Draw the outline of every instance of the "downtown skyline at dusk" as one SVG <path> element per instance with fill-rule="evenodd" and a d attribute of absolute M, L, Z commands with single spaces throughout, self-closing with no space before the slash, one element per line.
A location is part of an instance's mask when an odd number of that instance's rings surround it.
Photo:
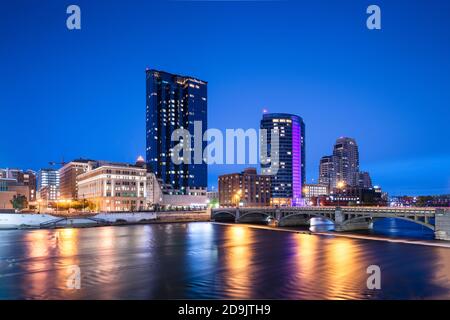
<path fill-rule="evenodd" d="M 373 182 L 392 195 L 450 194 L 450 145 L 448 130 L 450 91 L 449 39 L 444 30 L 450 29 L 450 22 L 446 17 L 450 4 L 442 1 L 431 6 L 424 2 L 383 1 L 383 29 L 374 34 L 365 27 L 365 3 L 327 1 L 317 4 L 290 1 L 282 2 L 139 2 L 135 9 L 120 2 L 81 1 L 83 23 L 82 29 L 70 33 L 65 27 L 65 3 L 52 2 L 24 4 L 18 1 L 6 4 L 0 19 L 0 32 L 3 43 L 0 58 L 4 63 L 2 69 L 0 101 L 3 118 L 2 129 L 15 139 L 1 139 L 1 167 L 38 169 L 48 167 L 48 162 L 83 158 L 133 162 L 138 155 L 145 155 L 145 69 L 149 67 L 200 78 L 208 82 L 208 127 L 217 129 L 258 128 L 263 108 L 272 113 L 282 112 L 300 115 L 306 123 L 306 180 L 317 182 L 320 158 L 328 153 L 339 136 L 352 137 L 358 142 L 362 168 L 370 172 Z M 217 186 L 218 175 L 243 169 L 245 165 L 210 165 L 208 169 L 208 186 Z M 164 19 L 170 14 L 170 24 Z"/>
<path fill-rule="evenodd" d="M 405 310 L 426 309 L 418 300 L 450 300 L 450 1 L 402 0 L 172 0 L 46 0 L 4 0 L 0 6 L 0 272 L 0 303 L 14 302 L 10 311 L 63 315 L 46 305 L 17 309 L 18 300 L 54 300 L 67 311 L 87 312 L 68 301 L 112 301 L 111 306 L 92 308 L 102 314 L 139 312 L 132 300 L 142 300 L 143 313 L 173 319 L 276 319 L 296 317 L 307 309 L 318 314 L 365 316 L 353 307 L 369 310 L 364 300 L 400 301 L 412 301 Z"/>

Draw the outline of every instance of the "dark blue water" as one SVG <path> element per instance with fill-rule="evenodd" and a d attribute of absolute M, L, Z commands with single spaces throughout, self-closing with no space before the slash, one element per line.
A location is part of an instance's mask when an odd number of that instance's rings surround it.
<path fill-rule="evenodd" d="M 241 225 L 219 225 L 211 223 L 179 223 L 81 229 L 43 230 L 24 231 L 20 230 L 0 231 L 0 299 L 197 299 L 248 298 L 287 299 L 423 299 L 450 298 L 450 249 L 446 248 L 335 237 L 256 229 Z M 367 268 L 371 265 L 379 265 L 381 272 L 381 290 L 369 289 L 367 285 Z M 80 269 L 80 289 L 74 289 L 68 282 L 73 275 L 74 266 Z"/>
<path fill-rule="evenodd" d="M 434 240 L 434 231 L 426 227 L 413 222 L 392 218 L 383 218 L 375 221 L 371 230 L 354 231 L 350 232 L 357 234 L 377 235 L 385 237 L 398 238 L 411 239 Z M 314 227 L 310 228 L 313 231 L 334 231 L 334 224 L 324 219 L 316 219 L 314 221 Z"/>

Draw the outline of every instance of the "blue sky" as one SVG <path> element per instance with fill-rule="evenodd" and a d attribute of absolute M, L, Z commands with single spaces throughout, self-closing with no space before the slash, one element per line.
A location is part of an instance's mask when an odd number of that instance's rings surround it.
<path fill-rule="evenodd" d="M 2 117 L 0 147 L 0 167 L 42 168 L 50 161 L 69 160 L 78 157 L 133 162 L 145 149 L 145 68 L 149 67 L 197 77 L 208 81 L 208 108 L 209 128 L 258 128 L 262 109 L 266 108 L 271 112 L 287 112 L 302 115 L 307 127 L 307 180 L 317 179 L 319 157 L 330 153 L 335 139 L 343 135 L 355 138 L 360 147 L 361 169 L 369 171 L 373 180 L 391 194 L 423 194 L 450 193 L 450 143 L 449 139 L 450 101 L 450 2 L 442 0 L 426 1 L 244 1 L 79 1 L 19 1 L 3 1 L 0 14 L 0 110 Z M 82 30 L 70 31 L 66 28 L 66 7 L 71 4 L 80 5 L 82 15 Z M 366 28 L 366 7 L 371 4 L 380 5 L 382 14 L 382 30 L 371 31 Z M 209 185 L 215 185 L 219 174 L 239 169 L 235 166 L 212 166 L 209 171 Z"/>

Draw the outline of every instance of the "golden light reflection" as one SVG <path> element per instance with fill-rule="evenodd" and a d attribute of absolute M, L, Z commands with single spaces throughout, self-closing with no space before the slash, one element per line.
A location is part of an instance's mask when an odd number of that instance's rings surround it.
<path fill-rule="evenodd" d="M 326 277 L 325 283 L 328 285 L 324 288 L 327 295 L 326 299 L 347 299 L 356 298 L 358 297 L 349 296 L 347 292 L 360 292 L 357 290 L 352 290 L 352 288 L 362 287 L 366 285 L 366 269 L 368 265 L 364 264 L 361 258 L 361 255 L 358 250 L 358 244 L 349 239 L 339 238 L 334 238 L 326 247 L 326 259 L 330 269 L 325 273 Z"/>
<path fill-rule="evenodd" d="M 235 241 L 240 241 L 244 239 L 248 233 L 248 228 L 241 226 L 234 226 L 231 228 L 232 234 L 232 240 Z"/>
<path fill-rule="evenodd" d="M 78 236 L 79 230 L 74 228 L 72 229 L 66 229 L 58 230 L 58 238 L 57 236 L 58 242 L 58 247 L 60 252 L 63 257 L 68 257 L 77 254 L 78 250 Z"/>
<path fill-rule="evenodd" d="M 448 254 L 448 248 L 437 248 L 437 250 L 431 251 L 436 254 L 436 258 L 433 260 L 436 261 L 435 266 L 433 272 L 433 280 L 437 286 L 441 287 L 450 288 L 450 257 Z M 435 299 L 448 299 L 448 293 L 446 292 L 441 294 L 443 295 L 441 297 L 439 293 L 436 297 L 432 297 Z"/>
<path fill-rule="evenodd" d="M 296 260 L 299 278 L 302 280 L 302 285 L 315 287 L 317 267 L 316 265 L 318 252 L 318 247 L 320 239 L 316 236 L 296 234 L 294 234 L 296 247 L 295 246 L 296 256 Z"/>
<path fill-rule="evenodd" d="M 56 281 L 55 285 L 59 288 L 68 291 L 75 291 L 72 289 L 67 287 L 68 278 L 71 274 L 72 266 L 79 266 L 79 260 L 77 255 L 79 248 L 79 229 L 73 228 L 64 228 L 66 229 L 55 230 L 55 237 L 57 242 L 57 246 L 60 253 L 60 258 L 57 263 L 56 277 Z"/>
<path fill-rule="evenodd" d="M 101 227 L 103 228 L 99 228 L 99 245 L 101 249 L 106 249 L 113 248 L 115 243 L 115 232 L 114 228 L 110 227 Z"/>
<path fill-rule="evenodd" d="M 34 230 L 26 233 L 25 236 L 25 242 L 28 260 L 23 264 L 25 273 L 25 279 L 22 283 L 27 294 L 29 293 L 30 297 L 40 298 L 45 297 L 47 286 L 47 282 L 51 280 L 47 271 L 52 267 L 50 261 L 47 257 L 52 249 L 51 236 L 47 230 Z"/>
<path fill-rule="evenodd" d="M 31 231 L 26 234 L 25 238 L 27 246 L 28 256 L 32 258 L 44 256 L 48 254 L 49 244 L 50 244 L 48 232 L 45 230 L 34 230 L 36 231 Z"/>
<path fill-rule="evenodd" d="M 236 299 L 241 298 L 248 298 L 250 295 L 250 289 L 252 285 L 251 280 L 250 268 L 252 255 L 251 249 L 252 233 L 247 227 L 241 226 L 232 226 L 227 228 L 226 229 L 226 237 L 227 241 L 226 246 L 225 258 L 226 267 L 229 271 L 229 273 L 225 279 L 227 283 L 226 287 L 230 289 L 230 298 Z"/>

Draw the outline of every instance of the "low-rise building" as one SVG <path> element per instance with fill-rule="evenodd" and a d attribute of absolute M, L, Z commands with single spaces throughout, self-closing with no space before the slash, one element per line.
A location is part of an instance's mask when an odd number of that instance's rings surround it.
<path fill-rule="evenodd" d="M 320 199 L 321 204 L 325 205 L 342 206 L 383 206 L 387 205 L 387 201 L 386 194 L 382 192 L 381 188 L 377 187 L 369 188 L 349 187 L 341 188 L 334 188 L 332 193 L 328 196 L 324 198 Z"/>
<path fill-rule="evenodd" d="M 16 179 L 12 178 L 0 178 L 0 210 L 13 210 L 12 200 L 18 196 L 25 196 L 28 202 L 30 201 L 28 197 L 29 197 L 29 187 L 22 183 L 18 183 Z"/>
<path fill-rule="evenodd" d="M 318 200 L 320 196 L 327 196 L 329 193 L 329 189 L 327 185 L 319 184 L 305 184 L 303 188 L 303 192 L 305 200 L 305 205 L 314 206 L 319 205 Z"/>
<path fill-rule="evenodd" d="M 15 186 L 19 187 L 22 186 L 28 186 L 28 193 L 24 195 L 26 196 L 28 202 L 34 202 L 36 199 L 37 188 L 36 187 L 36 174 L 33 170 L 28 170 L 24 171 L 20 169 L 13 169 L 8 168 L 4 169 L 0 169 L 0 178 L 6 179 L 10 179 L 11 181 L 15 182 Z M 22 188 L 23 191 L 26 188 Z"/>
<path fill-rule="evenodd" d="M 219 199 L 219 192 L 217 191 L 207 191 L 207 199 L 211 201 L 218 199 Z"/>
<path fill-rule="evenodd" d="M 189 187 L 182 191 L 175 189 L 170 184 L 163 184 L 161 180 L 156 178 L 156 175 L 152 173 L 147 173 L 148 194 L 147 199 L 148 207 L 156 210 L 187 209 L 206 209 L 208 202 L 206 189 L 202 188 Z"/>
<path fill-rule="evenodd" d="M 219 176 L 218 182 L 219 190 L 219 204 L 226 207 L 233 206 L 243 206 L 252 207 L 269 206 L 271 197 L 271 178 L 267 175 L 258 175 L 255 168 L 248 168 L 240 173 L 235 173 Z"/>
<path fill-rule="evenodd" d="M 86 173 L 89 168 L 89 162 L 92 162 L 94 160 L 80 159 L 76 159 L 65 164 L 59 169 L 60 185 L 60 199 L 66 199 L 73 200 L 78 198 L 78 178 L 80 174 Z"/>
<path fill-rule="evenodd" d="M 147 209 L 147 173 L 146 168 L 138 165 L 123 163 L 117 163 L 99 161 L 90 163 L 90 167 L 87 172 L 78 176 L 78 199 L 84 199 L 94 202 L 97 211 L 113 212 L 116 211 L 141 211 Z"/>
<path fill-rule="evenodd" d="M 28 170 L 24 172 L 23 177 L 23 184 L 29 188 L 29 192 L 28 201 L 32 202 L 36 201 L 37 197 L 37 173 L 31 170 Z"/>
<path fill-rule="evenodd" d="M 154 173 L 147 173 L 147 207 L 150 208 L 159 208 L 163 203 L 163 191 L 160 182 Z"/>

